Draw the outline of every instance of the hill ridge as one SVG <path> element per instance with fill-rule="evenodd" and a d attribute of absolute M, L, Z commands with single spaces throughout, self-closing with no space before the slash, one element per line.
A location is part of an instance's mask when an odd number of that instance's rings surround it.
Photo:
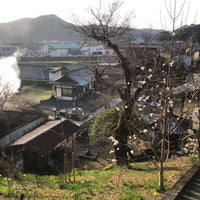
<path fill-rule="evenodd" d="M 74 30 L 72 28 L 73 24 L 65 21 L 56 15 L 52 14 L 48 14 L 50 15 L 42 15 L 35 18 L 24 18 L 5 23 L 0 23 L 0 41 L 5 42 L 29 42 L 52 41 L 70 41 L 79 42 L 83 40 L 83 37 L 78 33 Z M 137 39 L 141 39 L 139 38 L 142 37 L 142 32 L 146 32 L 150 29 L 147 28 L 145 29 L 132 29 L 134 33 L 133 34 Z M 151 32 L 154 36 L 155 35 L 162 30 L 152 29 L 151 28 Z"/>

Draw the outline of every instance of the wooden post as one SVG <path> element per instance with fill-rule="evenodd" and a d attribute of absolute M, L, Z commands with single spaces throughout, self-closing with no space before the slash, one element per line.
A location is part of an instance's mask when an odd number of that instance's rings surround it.
<path fill-rule="evenodd" d="M 67 183 L 67 173 L 66 164 L 67 164 L 66 160 L 66 156 L 67 156 L 65 152 L 64 155 L 64 171 L 65 183 Z"/>

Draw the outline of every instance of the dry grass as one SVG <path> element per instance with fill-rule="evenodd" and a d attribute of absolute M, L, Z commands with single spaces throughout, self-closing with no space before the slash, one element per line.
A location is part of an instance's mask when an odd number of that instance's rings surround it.
<path fill-rule="evenodd" d="M 11 179 L 10 185 L 11 187 L 10 194 L 6 193 L 8 186 L 3 177 L 0 177 L 1 188 L 0 189 L 0 199 L 19 199 L 20 194 L 25 194 L 25 199 L 58 200 L 64 199 L 73 200 L 84 200 L 88 199 L 93 200 L 111 200 L 109 199 L 118 200 L 132 199 L 139 200 L 160 200 L 164 194 L 158 192 L 158 171 L 152 163 L 148 162 L 141 163 L 133 163 L 131 169 L 117 167 L 109 164 L 106 168 L 99 170 L 75 170 L 75 182 L 67 183 L 64 182 L 64 177 L 62 174 L 57 176 L 40 176 L 29 174 L 21 175 L 21 178 L 17 180 Z M 169 160 L 165 173 L 165 179 L 166 187 L 169 189 L 191 165 L 188 157 L 175 157 Z M 74 180 L 72 176 L 70 180 Z"/>
<path fill-rule="evenodd" d="M 76 181 L 71 183 L 64 183 L 64 178 L 63 174 L 56 176 L 39 176 L 31 174 L 22 175 L 18 181 L 12 178 L 10 183 L 11 189 L 9 192 L 8 185 L 4 177 L 0 177 L 0 199 L 19 199 L 20 194 L 25 194 L 25 199 L 58 200 L 65 199 L 74 200 L 84 200 L 88 199 L 95 200 L 111 200 L 109 199 L 118 200 L 132 199 L 139 200 L 160 200 L 164 193 L 158 193 L 158 169 L 150 162 L 132 163 L 131 168 L 129 169 L 116 167 L 112 167 L 111 162 L 113 156 L 108 152 L 113 148 L 109 145 L 105 146 L 88 146 L 88 144 L 82 144 L 74 143 L 74 151 L 76 158 L 79 152 L 89 147 L 91 151 L 95 151 L 100 152 L 97 161 L 79 160 L 79 164 L 80 170 L 76 170 Z M 192 165 L 189 157 L 175 157 L 170 159 L 166 166 L 165 177 L 166 188 L 169 189 Z M 42 99 L 50 97 L 50 93 L 42 92 L 38 89 L 35 94 L 27 92 L 27 96 L 21 93 L 12 98 L 10 102 L 14 104 L 19 101 L 21 97 L 29 99 L 29 98 L 36 102 Z"/>

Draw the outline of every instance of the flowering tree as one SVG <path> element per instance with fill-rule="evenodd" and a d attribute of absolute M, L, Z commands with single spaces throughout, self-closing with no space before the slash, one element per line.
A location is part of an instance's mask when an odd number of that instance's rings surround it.
<path fill-rule="evenodd" d="M 185 48 L 176 45 L 174 38 L 174 33 L 176 20 L 180 15 L 183 5 L 177 15 L 176 5 L 174 5 L 174 12 L 170 9 L 168 11 L 172 24 L 171 39 L 166 43 L 165 50 L 161 49 L 147 48 L 148 46 L 140 50 L 128 47 L 125 54 L 120 45 L 120 39 L 129 29 L 129 25 L 130 19 L 134 16 L 130 15 L 121 20 L 118 11 L 122 4 L 121 2 L 117 1 L 108 6 L 108 9 L 103 9 L 101 3 L 98 9 L 89 8 L 88 10 L 94 18 L 87 24 L 83 24 L 77 18 L 75 21 L 77 26 L 74 28 L 87 38 L 91 38 L 102 43 L 108 48 L 113 50 L 119 61 L 119 65 L 114 67 L 113 72 L 120 69 L 121 71 L 117 82 L 110 79 L 105 79 L 105 74 L 110 66 L 107 67 L 96 64 L 93 67 L 96 79 L 110 89 L 117 91 L 121 100 L 121 104 L 115 113 L 115 117 L 117 116 L 116 124 L 109 124 L 109 130 L 111 135 L 110 139 L 113 141 L 115 158 L 118 165 L 128 164 L 128 157 L 131 153 L 129 146 L 129 136 L 131 136 L 130 140 L 142 140 L 148 144 L 154 152 L 159 163 L 158 167 L 160 172 L 159 181 L 160 189 L 164 191 L 164 165 L 169 155 L 170 147 L 170 136 L 175 133 L 183 120 L 182 115 L 174 119 L 174 110 L 177 98 L 173 89 L 177 86 L 177 72 L 184 62 L 175 61 L 174 58 L 177 52 L 177 47 L 182 50 Z"/>
<path fill-rule="evenodd" d="M 184 86 L 186 92 L 192 94 L 193 98 L 191 100 L 190 119 L 191 117 L 193 124 L 194 125 L 190 128 L 192 129 L 188 129 L 185 139 L 183 150 L 186 153 L 192 156 L 198 157 L 199 161 L 200 159 L 200 105 L 199 101 L 200 97 L 199 91 L 200 87 L 200 77 L 199 73 L 195 73 L 191 75 L 188 81 Z"/>
<path fill-rule="evenodd" d="M 181 45 L 175 41 L 175 30 L 177 22 L 182 13 L 185 2 L 185 0 L 179 9 L 177 8 L 177 4 L 176 0 L 172 3 L 170 0 L 169 7 L 165 1 L 164 1 L 168 15 L 172 25 L 172 29 L 171 31 L 169 40 L 165 44 L 164 48 L 160 54 L 155 57 L 154 61 L 154 65 L 149 68 L 145 67 L 144 69 L 147 73 L 146 77 L 151 77 L 148 79 L 148 83 L 144 82 L 143 92 L 139 100 L 143 102 L 149 101 L 154 108 L 154 112 L 149 114 L 149 121 L 148 132 L 153 132 L 152 137 L 149 139 L 153 138 L 150 143 L 151 147 L 155 153 L 156 157 L 159 162 L 158 169 L 159 167 L 159 180 L 160 190 L 165 190 L 164 179 L 164 175 L 165 163 L 167 162 L 171 149 L 171 144 L 173 140 L 173 136 L 175 136 L 179 134 L 183 134 L 184 130 L 180 129 L 184 119 L 187 118 L 189 107 L 183 114 L 183 109 L 185 102 L 183 98 L 182 107 L 177 106 L 179 103 L 178 95 L 180 95 L 180 91 L 176 95 L 176 90 L 183 78 L 180 69 L 185 71 L 188 69 L 184 68 L 184 57 L 187 53 L 188 48 L 186 44 Z M 178 107 L 178 116 L 175 116 L 175 108 L 177 111 L 177 107 Z M 190 98 L 193 98 L 195 94 L 191 94 Z M 184 89 L 183 93 L 185 96 L 186 92 Z M 179 55 L 182 53 L 183 57 Z"/>

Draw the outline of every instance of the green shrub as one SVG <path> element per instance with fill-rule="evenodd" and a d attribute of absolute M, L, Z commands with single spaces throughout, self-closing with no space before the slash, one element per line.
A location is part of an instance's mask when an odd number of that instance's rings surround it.
<path fill-rule="evenodd" d="M 118 109 L 113 108 L 111 109 L 107 109 L 103 110 L 100 114 L 96 116 L 90 125 L 89 131 L 90 133 L 91 141 L 94 143 L 101 143 L 107 141 L 107 137 L 111 135 L 112 135 L 113 130 L 116 126 L 117 120 L 119 118 L 119 114 L 117 110 Z"/>

